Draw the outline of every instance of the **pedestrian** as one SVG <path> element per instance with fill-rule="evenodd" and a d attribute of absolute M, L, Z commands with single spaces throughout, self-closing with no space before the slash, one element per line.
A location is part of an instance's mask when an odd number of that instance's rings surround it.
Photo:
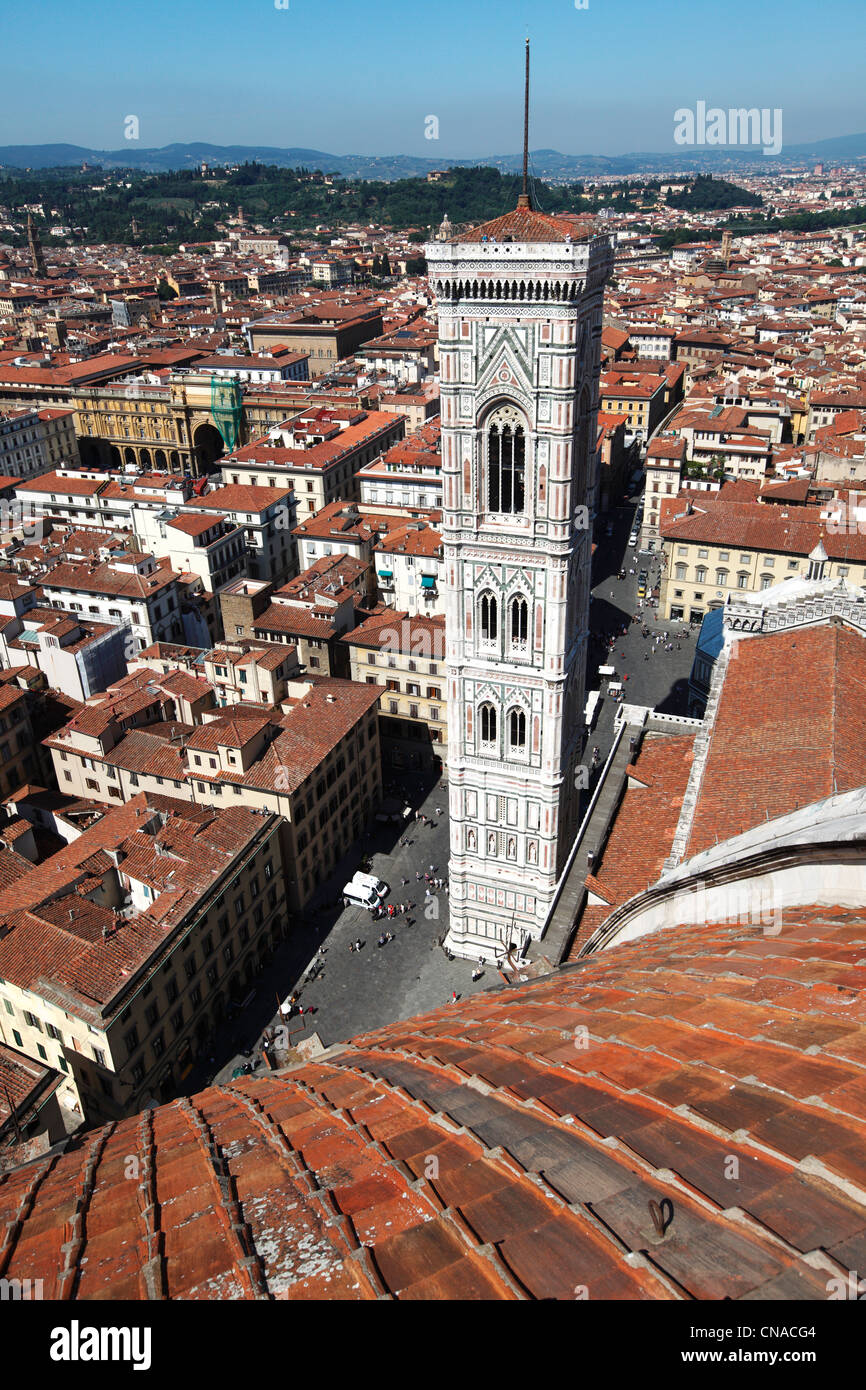
<path fill-rule="evenodd" d="M 452 1004 L 458 1002 L 458 997 L 456 991 L 452 990 L 451 1002 Z"/>
<path fill-rule="evenodd" d="M 419 882 L 421 878 L 421 874 L 420 871 L 416 871 L 416 882 Z"/>
<path fill-rule="evenodd" d="M 431 875 L 435 872 L 435 866 L 436 865 L 432 864 L 429 867 L 429 871 Z"/>

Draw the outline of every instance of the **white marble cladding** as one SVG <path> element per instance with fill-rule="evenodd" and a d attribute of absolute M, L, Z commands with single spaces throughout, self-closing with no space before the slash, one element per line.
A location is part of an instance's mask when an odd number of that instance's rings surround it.
<path fill-rule="evenodd" d="M 451 842 L 448 946 L 456 955 L 489 960 L 542 935 L 577 825 L 577 766 L 582 740 L 591 556 L 590 529 L 578 514 L 593 496 L 603 282 L 611 261 L 610 245 L 602 240 L 588 244 L 468 243 L 428 247 L 430 283 L 453 296 L 462 284 L 485 280 L 485 295 L 470 302 L 463 296 L 439 301 L 440 365 Z M 508 514 L 488 511 L 487 421 L 504 406 L 524 420 L 524 500 L 519 510 Z M 497 600 L 496 634 L 482 633 L 479 600 L 483 592 Z M 515 599 L 526 605 L 516 639 L 511 607 Z M 540 278 L 551 281 L 544 299 L 534 298 Z M 489 297 L 490 286 L 508 281 L 501 296 Z M 522 732 L 522 740 L 512 738 L 512 720 Z M 495 710 L 495 729 L 482 709 Z"/>

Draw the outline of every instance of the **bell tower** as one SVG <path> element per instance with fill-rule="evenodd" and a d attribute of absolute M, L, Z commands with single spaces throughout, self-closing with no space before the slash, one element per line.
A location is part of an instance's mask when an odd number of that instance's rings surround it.
<path fill-rule="evenodd" d="M 37 278 L 44 278 L 47 274 L 44 255 L 36 228 L 32 218 L 32 214 L 28 213 L 27 230 L 28 247 L 33 273 Z"/>
<path fill-rule="evenodd" d="M 439 330 L 449 729 L 450 886 L 448 947 L 458 956 L 491 959 L 541 936 L 576 832 L 589 616 L 592 514 L 596 484 L 596 438 L 603 286 L 613 267 L 610 243 L 578 219 L 541 213 L 534 207 L 528 179 L 528 109 L 529 55 L 527 42 L 523 189 L 516 209 L 448 242 L 427 245 L 428 277 L 437 300 Z"/>

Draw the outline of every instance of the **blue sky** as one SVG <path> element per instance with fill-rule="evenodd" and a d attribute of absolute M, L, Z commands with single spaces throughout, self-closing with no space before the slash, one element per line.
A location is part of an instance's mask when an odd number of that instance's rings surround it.
<path fill-rule="evenodd" d="M 140 148 L 187 140 L 308 147 L 333 153 L 416 154 L 441 160 L 515 152 L 521 146 L 522 46 L 528 32 L 533 50 L 532 146 L 575 154 L 673 150 L 673 112 L 703 99 L 710 106 L 782 107 L 785 144 L 866 131 L 863 75 L 866 52 L 866 4 L 861 0 L 608 0 L 588 0 L 588 9 L 576 9 L 575 0 L 290 0 L 283 10 L 272 0 L 72 0 L 7 3 L 0 21 L 3 43 L 0 144 L 62 141 L 100 148 L 122 148 L 126 116 L 139 117 Z M 438 117 L 439 140 L 425 139 L 425 117 Z"/>

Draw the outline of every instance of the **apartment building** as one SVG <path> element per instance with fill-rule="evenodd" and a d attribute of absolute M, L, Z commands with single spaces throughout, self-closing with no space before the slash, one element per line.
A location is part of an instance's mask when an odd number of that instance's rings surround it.
<path fill-rule="evenodd" d="M 384 763 L 392 771 L 419 769 L 440 772 L 447 755 L 447 730 L 445 646 L 445 617 L 420 616 L 404 611 L 391 610 L 374 615 L 341 639 L 349 649 L 352 680 L 378 686 L 383 690 L 379 700 L 379 730 Z"/>
<path fill-rule="evenodd" d="M 384 602 L 413 615 L 420 614 L 430 617 L 444 613 L 444 559 L 441 531 L 424 519 L 416 519 L 397 529 L 393 529 L 379 537 L 374 547 L 374 560 L 380 599 Z"/>
<path fill-rule="evenodd" d="M 405 418 L 384 412 L 365 411 L 351 406 L 324 406 L 316 410 L 308 410 L 270 431 L 267 436 L 221 459 L 223 483 L 250 486 L 293 487 L 297 504 L 297 520 L 302 521 L 338 499 L 359 500 L 357 476 L 363 466 L 382 454 L 405 433 Z"/>
<path fill-rule="evenodd" d="M 245 703 L 275 707 L 289 697 L 289 683 L 302 677 L 296 648 L 243 639 L 218 643 L 209 651 L 160 643 L 142 651 L 130 665 L 130 673 L 144 669 L 150 677 L 155 669 L 173 680 L 182 669 L 210 684 L 216 708 Z"/>
<path fill-rule="evenodd" d="M 201 359 L 195 364 L 199 372 L 209 372 L 213 375 L 234 377 L 246 383 L 258 384 L 291 380 L 304 381 L 309 379 L 307 354 L 276 347 L 269 354 L 244 356 L 230 353 L 218 353 Z"/>
<path fill-rule="evenodd" d="M 675 329 L 663 326 L 633 325 L 629 327 L 628 338 L 638 357 L 663 361 L 671 361 L 674 354 L 674 343 L 677 335 Z"/>
<path fill-rule="evenodd" d="M 291 676 L 293 656 L 284 649 L 284 672 L 284 692 L 276 709 L 255 702 L 227 702 L 231 709 L 214 708 L 214 687 L 206 680 L 207 697 L 189 721 L 178 720 L 177 687 L 159 688 L 168 680 L 191 682 L 188 693 L 197 690 L 196 678 L 186 670 L 150 681 L 144 668 L 135 672 L 140 694 L 139 706 L 129 698 L 114 706 L 87 706 L 46 741 L 60 788 L 69 795 L 111 803 L 131 801 L 142 792 L 196 805 L 245 806 L 283 817 L 281 831 L 289 901 L 295 909 L 305 904 L 357 838 L 381 799 L 381 759 L 377 720 L 378 690 L 350 681 Z M 227 677 L 214 676 L 229 690 L 228 663 L 215 651 L 212 664 L 227 668 Z"/>
<path fill-rule="evenodd" d="M 365 603 L 369 585 L 368 566 L 347 556 L 323 557 L 288 584 L 272 592 L 269 603 L 252 622 L 250 636 L 269 643 L 295 646 L 301 665 L 312 674 L 346 676 L 348 672 L 345 649 L 338 639 L 357 622 L 356 609 Z"/>
<path fill-rule="evenodd" d="M 27 691 L 7 681 L 0 685 L 0 797 L 4 798 L 40 776 L 37 742 L 34 731 Z"/>
<path fill-rule="evenodd" d="M 718 499 L 694 501 L 674 498 L 662 510 L 660 530 L 665 559 L 658 612 L 662 618 L 701 620 L 708 611 L 723 606 L 729 596 L 763 591 L 789 578 L 841 580 L 854 587 L 866 584 L 866 532 L 857 528 L 834 530 L 828 524 L 826 509 L 819 506 L 788 507 L 755 501 L 727 502 L 723 494 Z"/>
<path fill-rule="evenodd" d="M 248 570 L 255 577 L 280 579 L 295 572 L 295 548 L 291 533 L 296 521 L 296 501 L 291 484 L 271 487 L 222 486 L 204 492 L 204 483 L 194 484 L 191 479 L 162 474 L 146 474 L 130 479 L 97 473 L 57 471 L 17 486 L 14 493 L 24 509 L 22 514 L 68 526 L 98 526 L 131 531 L 142 546 L 170 562 L 173 568 L 197 573 L 212 592 Z M 201 523 L 201 516 L 215 519 Z"/>
<path fill-rule="evenodd" d="M 363 343 L 380 336 L 384 330 L 380 309 L 323 304 L 260 319 L 247 325 L 245 331 L 250 351 L 254 353 L 271 350 L 280 345 L 308 355 L 310 377 L 315 378 L 327 374 L 339 361 L 348 357 Z"/>
<path fill-rule="evenodd" d="M 381 457 L 363 466 L 357 475 L 361 503 L 365 505 L 394 505 L 416 509 L 442 508 L 442 466 L 439 419 L 389 448 Z"/>
<path fill-rule="evenodd" d="M 51 606 L 110 625 L 128 627 L 130 640 L 129 655 L 156 641 L 184 640 L 184 630 L 178 574 L 155 560 L 152 555 L 141 552 L 131 552 L 108 561 L 93 559 L 88 563 L 60 563 L 50 568 L 40 580 L 45 599 Z"/>
<path fill-rule="evenodd" d="M 144 551 L 165 559 L 173 571 L 198 574 L 206 590 L 215 593 L 246 572 L 247 558 L 247 534 L 245 528 L 224 513 L 209 510 L 198 514 L 192 510 L 183 512 L 167 509 L 160 511 L 132 508 L 132 517 L 136 538 Z"/>
<path fill-rule="evenodd" d="M 65 465 L 75 467 L 78 462 L 78 447 L 75 428 L 75 416 L 73 411 L 59 408 L 13 410 L 0 413 L 0 477 L 25 479 L 34 477 Z"/>
<path fill-rule="evenodd" d="M 293 484 L 280 480 L 276 486 L 255 486 L 251 481 L 226 484 L 189 501 L 184 511 L 186 515 L 194 514 L 211 518 L 222 518 L 243 533 L 245 540 L 244 564 L 249 578 L 279 583 L 297 573 L 297 557 L 293 531 L 297 521 L 297 498 Z M 230 572 L 226 569 L 227 583 L 240 571 Z"/>
<path fill-rule="evenodd" d="M 602 373 L 600 381 L 600 409 L 603 414 L 626 416 L 627 436 L 646 440 L 664 417 L 667 388 L 666 378 L 662 375 L 653 375 L 643 372 L 628 372 L 618 369 Z"/>
<path fill-rule="evenodd" d="M 676 435 L 666 433 L 651 440 L 647 448 L 645 467 L 644 509 L 640 535 L 640 545 L 642 549 L 656 550 L 660 540 L 659 522 L 661 498 L 676 496 L 679 491 L 685 465 L 687 446 L 685 440 Z"/>
<path fill-rule="evenodd" d="M 237 804 L 221 809 L 190 807 L 138 795 L 126 805 L 110 810 L 65 847 L 0 892 L 0 1035 L 4 1043 L 62 1073 L 61 1102 L 91 1125 L 132 1113 L 174 1095 L 232 1002 L 240 1003 L 285 930 L 285 888 L 278 817 Z"/>
<path fill-rule="evenodd" d="M 840 413 L 852 410 L 866 410 L 866 391 L 854 389 L 851 385 L 845 385 L 837 389 L 812 391 L 809 398 L 809 408 L 806 429 L 806 442 L 810 443 L 814 442 L 817 431 L 831 424 Z"/>
<path fill-rule="evenodd" d="M 125 627 L 92 621 L 54 609 L 36 605 L 28 608 L 24 615 L 0 616 L 0 665 L 10 669 L 28 665 L 43 673 L 47 686 L 77 701 L 85 701 L 125 674 L 128 631 Z"/>

